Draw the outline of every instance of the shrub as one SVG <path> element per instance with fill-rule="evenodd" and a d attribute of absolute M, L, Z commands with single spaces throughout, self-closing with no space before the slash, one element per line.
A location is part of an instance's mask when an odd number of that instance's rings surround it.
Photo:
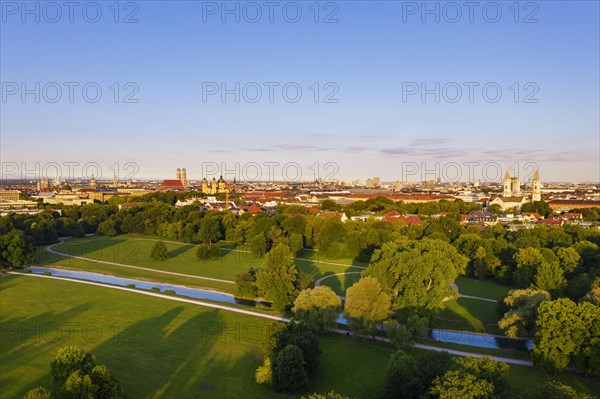
<path fill-rule="evenodd" d="M 151 251 L 151 258 L 155 260 L 164 260 L 167 258 L 168 252 L 167 248 L 164 242 L 162 241 L 157 241 L 154 245 Z"/>

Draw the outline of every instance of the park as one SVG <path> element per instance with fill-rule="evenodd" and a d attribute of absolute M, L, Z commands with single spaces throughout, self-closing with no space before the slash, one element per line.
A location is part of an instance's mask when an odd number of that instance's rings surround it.
<path fill-rule="evenodd" d="M 266 387 L 254 383 L 254 371 L 261 361 L 260 342 L 269 318 L 289 318 L 291 313 L 265 308 L 251 308 L 257 316 L 241 313 L 249 307 L 230 305 L 225 308 L 212 308 L 202 302 L 215 305 L 212 301 L 177 302 L 178 295 L 151 297 L 132 292 L 118 291 L 109 286 L 90 286 L 71 281 L 25 273 L 3 276 L 0 281 L 2 296 L 2 358 L 13 367 L 3 370 L 0 385 L 13 387 L 8 396 L 17 398 L 35 386 L 51 384 L 46 366 L 53 353 L 62 346 L 74 344 L 92 352 L 120 377 L 126 392 L 132 397 L 187 397 L 195 395 L 217 397 L 279 397 Z M 252 267 L 261 267 L 264 257 L 251 254 L 247 247 L 222 245 L 220 256 L 209 260 L 198 259 L 191 244 L 163 239 L 168 250 L 167 260 L 159 261 L 150 258 L 152 247 L 161 237 L 130 234 L 111 237 L 91 236 L 61 240 L 58 244 L 39 247 L 36 252 L 36 267 L 81 271 L 234 294 L 236 275 Z M 324 393 L 334 391 L 348 397 L 373 398 L 381 397 L 385 367 L 394 347 L 384 342 L 351 337 L 331 332 L 321 336 L 321 363 L 311 385 L 312 391 Z M 499 334 L 497 304 L 511 288 L 489 280 L 483 281 L 459 276 L 455 283 L 461 297 L 447 300 L 445 308 L 437 314 L 433 327 L 469 333 Z M 356 283 L 367 265 L 347 258 L 332 258 L 306 249 L 293 260 L 296 267 L 343 297 L 349 287 Z M 529 366 L 510 364 L 509 375 L 511 386 L 526 390 L 530 379 L 541 381 L 557 380 L 582 392 L 598 395 L 600 385 L 571 372 L 552 375 Z M 529 358 L 522 350 L 485 348 L 420 338 L 418 344 L 521 361 Z M 417 357 L 425 350 L 414 348 L 409 351 Z M 361 371 L 356 373 L 357 363 Z"/>

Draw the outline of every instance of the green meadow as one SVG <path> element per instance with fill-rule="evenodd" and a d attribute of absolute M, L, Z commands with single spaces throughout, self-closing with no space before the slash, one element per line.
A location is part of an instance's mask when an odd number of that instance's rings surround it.
<path fill-rule="evenodd" d="M 183 398 L 212 397 L 271 398 L 286 397 L 274 393 L 267 387 L 254 384 L 254 371 L 261 362 L 260 340 L 268 320 L 262 318 L 106 288 L 24 275 L 0 276 L 0 317 L 2 321 L 2 344 L 0 348 L 0 397 L 19 398 L 28 390 L 39 385 L 52 386 L 49 363 L 57 349 L 66 345 L 77 345 L 96 356 L 98 363 L 106 364 L 121 381 L 130 398 Z M 376 398 L 382 394 L 384 370 L 392 348 L 386 344 L 333 334 L 320 337 L 322 353 L 319 368 L 313 377 L 311 391 L 324 393 L 333 390 L 353 398 Z M 533 383 L 557 379 L 582 391 L 600 394 L 600 384 L 570 373 L 553 376 L 532 368 L 511 366 L 510 381 L 518 389 L 529 389 Z"/>

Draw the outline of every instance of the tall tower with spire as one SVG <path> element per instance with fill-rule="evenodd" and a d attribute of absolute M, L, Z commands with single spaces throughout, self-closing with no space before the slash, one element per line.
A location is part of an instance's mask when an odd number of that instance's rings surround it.
<path fill-rule="evenodd" d="M 188 183 L 187 176 L 186 168 L 182 168 L 181 171 L 181 178 L 180 180 L 182 184 L 184 187 L 188 187 Z"/>
<path fill-rule="evenodd" d="M 91 187 L 95 188 L 96 186 L 96 180 L 93 174 L 92 175 L 90 181 L 90 187 Z"/>
<path fill-rule="evenodd" d="M 116 170 L 113 175 L 113 182 L 112 184 L 113 188 L 117 188 L 118 186 L 118 181 L 116 173 Z"/>
<path fill-rule="evenodd" d="M 534 202 L 541 201 L 541 180 L 539 175 L 539 171 L 537 168 L 536 170 L 533 177 L 533 188 L 531 200 Z"/>
<path fill-rule="evenodd" d="M 507 169 L 503 181 L 503 196 L 506 197 L 510 197 L 512 194 L 512 181 L 508 171 Z"/>

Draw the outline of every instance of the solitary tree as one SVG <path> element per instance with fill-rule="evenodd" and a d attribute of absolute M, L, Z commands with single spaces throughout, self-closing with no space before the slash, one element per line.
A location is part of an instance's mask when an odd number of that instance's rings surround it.
<path fill-rule="evenodd" d="M 373 277 L 364 277 L 347 290 L 346 300 L 344 310 L 344 315 L 349 321 L 351 329 L 360 334 L 374 334 L 375 327 L 390 316 L 391 298 L 387 293 L 383 292 L 378 280 Z"/>
<path fill-rule="evenodd" d="M 283 244 L 278 244 L 268 253 L 265 259 L 265 268 L 258 271 L 256 275 L 256 284 L 260 293 L 262 293 L 266 299 L 270 301 L 275 309 L 282 312 L 294 299 L 296 292 L 295 285 L 298 273 L 295 267 L 291 252 L 288 247 Z"/>
<path fill-rule="evenodd" d="M 167 257 L 168 251 L 166 246 L 164 242 L 159 240 L 154 245 L 151 251 L 151 258 L 155 260 L 165 260 Z"/>
<path fill-rule="evenodd" d="M 371 263 L 364 273 L 367 276 L 375 277 L 386 291 L 392 293 L 394 300 L 394 310 L 423 308 L 430 309 L 443 307 L 443 300 L 452 294 L 450 284 L 461 274 L 465 272 L 467 262 L 467 258 L 459 253 L 452 245 L 439 240 L 424 239 L 420 241 L 414 240 L 400 240 L 384 244 L 381 249 L 374 253 Z"/>
<path fill-rule="evenodd" d="M 341 300 L 332 289 L 326 286 L 320 286 L 313 289 L 308 288 L 300 292 L 294 303 L 293 311 L 298 319 L 303 321 L 312 328 L 320 332 L 335 327 L 336 321 L 338 314 L 341 309 Z"/>

